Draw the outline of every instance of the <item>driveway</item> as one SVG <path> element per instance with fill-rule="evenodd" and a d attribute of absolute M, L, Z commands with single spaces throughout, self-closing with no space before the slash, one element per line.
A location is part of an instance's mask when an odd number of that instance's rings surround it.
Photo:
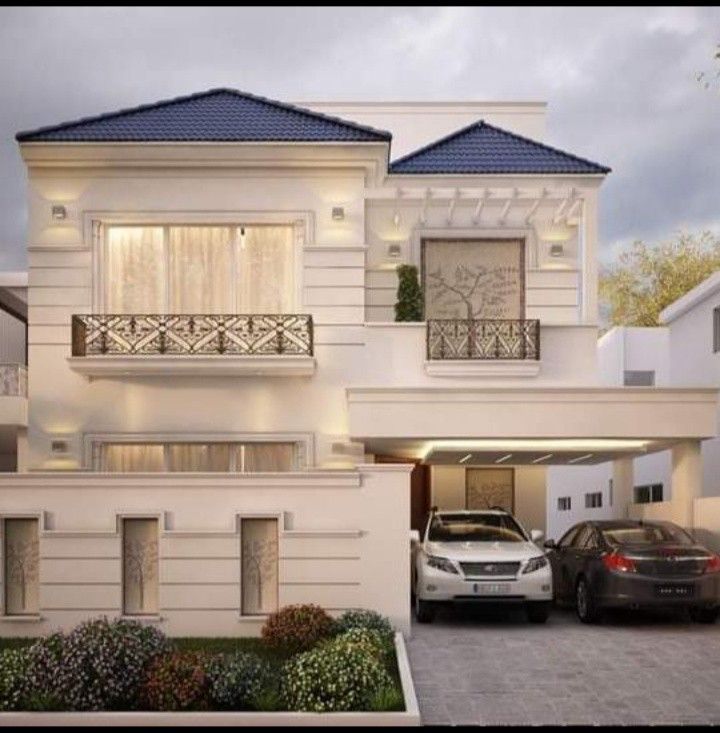
<path fill-rule="evenodd" d="M 546 625 L 529 625 L 519 611 L 471 607 L 441 610 L 432 625 L 415 625 L 407 647 L 424 724 L 532 725 L 553 724 L 599 724 L 612 725 L 720 723 L 720 623 L 712 626 L 695 625 L 673 616 L 612 615 L 602 626 L 582 626 L 571 611 L 555 610 Z"/>

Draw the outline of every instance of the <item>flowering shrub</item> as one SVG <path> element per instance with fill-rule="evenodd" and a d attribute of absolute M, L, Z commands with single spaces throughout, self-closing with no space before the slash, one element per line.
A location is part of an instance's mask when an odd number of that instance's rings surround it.
<path fill-rule="evenodd" d="M 374 611 L 363 609 L 352 609 L 343 613 L 341 617 L 335 622 L 338 633 L 342 633 L 352 629 L 358 628 L 375 630 L 383 636 L 392 638 L 394 634 L 393 628 L 388 618 Z"/>
<path fill-rule="evenodd" d="M 29 657 L 27 649 L 7 649 L 0 654 L 0 710 L 15 710 L 21 708 L 26 689 L 26 679 Z"/>
<path fill-rule="evenodd" d="M 149 669 L 142 694 L 142 702 L 148 709 L 159 711 L 202 710 L 209 708 L 209 683 L 208 672 L 216 663 L 216 658 L 197 652 L 173 652 L 156 658 Z"/>
<path fill-rule="evenodd" d="M 334 621 L 320 606 L 308 604 L 306 605 L 289 605 L 269 616 L 262 630 L 262 637 L 270 647 L 284 651 L 290 654 L 311 649 L 318 641 L 330 637 L 334 630 Z"/>
<path fill-rule="evenodd" d="M 385 686 L 392 686 L 392 682 L 382 663 L 373 655 L 369 654 L 360 645 L 334 640 L 317 648 L 299 655 L 287 662 L 283 669 L 281 684 L 281 693 L 288 710 L 323 712 L 363 710 L 367 709 L 375 695 Z"/>
<path fill-rule="evenodd" d="M 142 684 L 148 669 L 153 660 L 169 648 L 165 635 L 155 628 L 131 621 L 122 620 L 112 621 L 102 618 L 82 623 L 65 636 L 60 645 L 60 653 L 55 666 L 52 688 L 58 692 L 65 705 L 74 710 L 115 710 L 135 707 Z"/>
<path fill-rule="evenodd" d="M 27 656 L 25 687 L 21 705 L 22 709 L 45 711 L 63 710 L 69 707 L 58 689 L 58 672 L 60 668 L 65 640 L 65 636 L 61 633 L 53 633 L 36 641 L 24 651 Z"/>
<path fill-rule="evenodd" d="M 336 647 L 341 650 L 351 648 L 360 650 L 382 662 L 386 659 L 388 653 L 392 648 L 392 642 L 377 631 L 373 629 L 359 628 L 353 628 L 348 631 L 332 639 L 325 643 Z"/>
<path fill-rule="evenodd" d="M 238 710 L 247 709 L 254 705 L 256 699 L 266 687 L 271 684 L 273 677 L 270 665 L 255 654 L 244 652 L 238 652 L 234 654 L 219 656 L 208 666 L 207 672 L 210 699 L 214 706 L 223 709 Z"/>

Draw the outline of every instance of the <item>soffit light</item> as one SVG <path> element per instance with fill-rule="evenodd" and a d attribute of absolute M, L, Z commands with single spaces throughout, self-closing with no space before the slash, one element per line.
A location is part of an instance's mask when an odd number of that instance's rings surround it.
<path fill-rule="evenodd" d="M 462 464 L 468 461 L 472 458 L 472 454 L 470 453 L 467 454 L 458 461 L 461 465 Z"/>
<path fill-rule="evenodd" d="M 456 451 L 464 453 L 489 452 L 504 453 L 527 452 L 546 452 L 550 453 L 569 452 L 575 452 L 583 454 L 605 452 L 645 452 L 650 442 L 644 440 L 628 439 L 581 439 L 499 439 L 475 440 L 440 440 L 426 443 L 423 448 L 424 458 L 433 452 L 446 451 Z"/>
<path fill-rule="evenodd" d="M 332 208 L 332 219 L 336 221 L 340 221 L 344 220 L 345 216 L 345 212 L 344 207 L 338 206 Z"/>
<path fill-rule="evenodd" d="M 550 453 L 533 460 L 532 462 L 533 464 L 537 464 L 549 459 L 553 457 L 554 454 Z"/>

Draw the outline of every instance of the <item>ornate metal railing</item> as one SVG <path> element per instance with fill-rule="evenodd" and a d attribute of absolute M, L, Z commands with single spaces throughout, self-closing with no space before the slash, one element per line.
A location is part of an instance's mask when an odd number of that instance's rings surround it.
<path fill-rule="evenodd" d="M 27 397 L 27 369 L 24 365 L 16 363 L 0 363 L 0 395 L 5 396 L 18 396 Z"/>
<path fill-rule="evenodd" d="M 426 339 L 428 360 L 538 360 L 540 356 L 540 325 L 538 320 L 431 319 L 427 321 Z"/>
<path fill-rule="evenodd" d="M 100 315 L 73 315 L 72 320 L 72 356 L 124 355 L 313 355 L 313 323 L 310 314 L 238 315 L 104 314 Z"/>

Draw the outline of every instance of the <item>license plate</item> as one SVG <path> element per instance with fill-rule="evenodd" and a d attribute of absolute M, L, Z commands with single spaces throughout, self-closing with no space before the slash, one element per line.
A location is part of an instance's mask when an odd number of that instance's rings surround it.
<path fill-rule="evenodd" d="M 692 596 L 694 591 L 694 586 L 690 584 L 665 584 L 661 585 L 657 585 L 655 589 L 657 596 L 670 598 L 687 597 Z"/>
<path fill-rule="evenodd" d="M 510 592 L 510 585 L 501 583 L 475 583 L 473 586 L 473 592 L 477 595 L 508 595 Z"/>

